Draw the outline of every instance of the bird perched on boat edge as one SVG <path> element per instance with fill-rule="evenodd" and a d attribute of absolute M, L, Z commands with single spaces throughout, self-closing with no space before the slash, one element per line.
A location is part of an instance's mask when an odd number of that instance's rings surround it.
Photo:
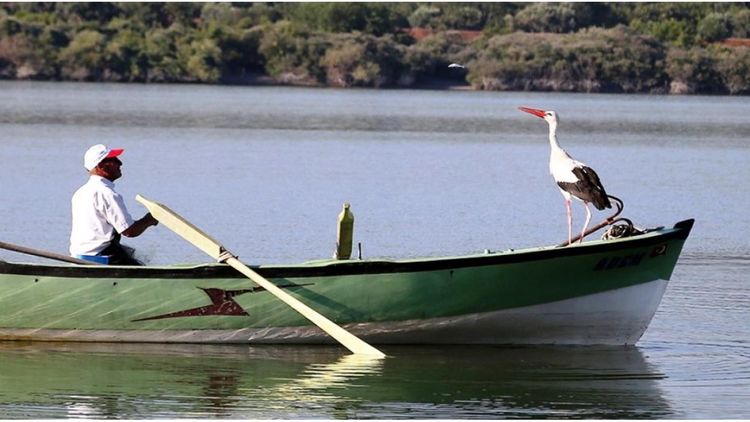
<path fill-rule="evenodd" d="M 572 223 L 571 200 L 575 198 L 583 202 L 586 210 L 587 216 L 581 234 L 580 241 L 582 241 L 591 218 L 591 213 L 588 204 L 592 203 L 599 210 L 612 207 L 609 198 L 596 172 L 584 163 L 574 159 L 559 145 L 556 134 L 559 119 L 556 112 L 519 106 L 520 110 L 529 113 L 545 120 L 549 126 L 550 159 L 549 163 L 550 173 L 557 184 L 564 198 L 567 213 L 568 231 L 568 244 L 572 244 Z"/>

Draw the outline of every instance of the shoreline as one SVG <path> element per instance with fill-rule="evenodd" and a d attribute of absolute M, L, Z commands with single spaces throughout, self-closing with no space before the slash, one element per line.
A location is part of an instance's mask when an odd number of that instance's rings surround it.
<path fill-rule="evenodd" d="M 122 81 L 94 81 L 47 79 L 20 79 L 0 78 L 0 82 L 20 82 L 72 83 L 95 84 L 99 83 L 110 84 L 159 85 L 195 85 L 237 87 L 289 87 L 327 89 L 404 90 L 422 90 L 476 92 L 518 92 L 590 94 L 652 95 L 657 96 L 705 96 L 728 97 L 747 97 L 747 94 L 712 93 L 696 92 L 687 92 L 687 90 L 666 90 L 658 92 L 638 92 L 598 91 L 594 92 L 565 90 L 524 90 L 504 89 L 486 90 L 473 88 L 471 84 L 461 83 L 446 79 L 434 78 L 408 86 L 369 87 L 361 86 L 347 87 L 298 83 L 287 83 L 279 82 L 272 77 L 266 75 L 239 78 L 213 83 L 194 81 L 162 81 L 158 82 Z"/>

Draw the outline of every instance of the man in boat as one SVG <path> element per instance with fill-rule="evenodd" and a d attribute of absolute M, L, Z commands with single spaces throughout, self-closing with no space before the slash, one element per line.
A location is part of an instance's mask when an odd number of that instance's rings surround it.
<path fill-rule="evenodd" d="M 100 143 L 89 148 L 84 155 L 84 166 L 90 175 L 88 181 L 73 194 L 72 201 L 72 227 L 70 239 L 70 254 L 75 257 L 103 264 L 126 265 L 143 265 L 132 256 L 132 249 L 119 244 L 121 236 L 136 237 L 142 234 L 148 227 L 157 225 L 158 221 L 149 213 L 138 220 L 134 220 L 127 210 L 121 195 L 114 190 L 114 181 L 121 177 L 121 167 L 122 163 L 118 157 L 125 150 L 121 149 L 112 149 Z"/>

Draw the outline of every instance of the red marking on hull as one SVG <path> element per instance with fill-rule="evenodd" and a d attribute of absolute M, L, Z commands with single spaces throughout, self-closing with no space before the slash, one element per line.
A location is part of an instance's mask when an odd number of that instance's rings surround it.
<path fill-rule="evenodd" d="M 144 321 L 180 317 L 206 316 L 213 315 L 236 316 L 248 316 L 248 314 L 239 304 L 234 301 L 233 297 L 239 295 L 246 293 L 251 293 L 257 290 L 263 290 L 260 288 L 254 289 L 232 290 L 225 290 L 214 288 L 200 288 L 208 295 L 211 300 L 212 304 L 180 311 L 134 320 L 132 321 Z"/>
<path fill-rule="evenodd" d="M 216 315 L 227 316 L 250 316 L 243 307 L 234 301 L 233 297 L 247 293 L 253 293 L 266 290 L 262 286 L 249 289 L 233 290 L 226 290 L 215 288 L 201 288 L 208 296 L 212 303 L 208 305 L 175 312 L 138 319 L 133 320 L 133 322 L 163 319 L 181 317 L 195 317 Z M 308 284 L 277 286 L 281 288 L 302 287 L 310 284 Z"/>

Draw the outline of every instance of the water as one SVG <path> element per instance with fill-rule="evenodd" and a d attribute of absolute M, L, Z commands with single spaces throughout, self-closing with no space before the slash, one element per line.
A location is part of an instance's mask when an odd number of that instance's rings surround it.
<path fill-rule="evenodd" d="M 132 198 L 138 193 L 169 205 L 250 263 L 288 263 L 330 257 L 335 247 L 335 219 L 343 202 L 351 202 L 355 218 L 355 241 L 362 242 L 364 257 L 438 256 L 557 243 L 567 236 L 563 201 L 548 173 L 547 124 L 516 109 L 520 105 L 558 110 L 561 120 L 558 136 L 564 148 L 596 169 L 609 192 L 625 200 L 625 215 L 642 227 L 669 225 L 689 217 L 697 220 L 654 321 L 636 348 L 596 348 L 384 347 L 390 358 L 378 364 L 352 362 L 340 348 L 166 345 L 132 346 L 2 343 L 0 349 L 0 417 L 239 418 L 750 418 L 749 227 L 750 182 L 750 102 L 747 98 L 422 91 L 385 91 L 317 89 L 0 82 L 0 214 L 3 220 L 1 241 L 66 253 L 72 192 L 86 180 L 81 157 L 88 146 L 99 142 L 125 148 L 123 176 L 116 184 L 136 218 L 145 212 Z M 209 258 L 160 226 L 129 242 L 150 263 L 206 262 Z M 44 261 L 0 250 L 0 260 Z M 573 225 L 580 228 L 585 213 L 576 205 Z"/>

